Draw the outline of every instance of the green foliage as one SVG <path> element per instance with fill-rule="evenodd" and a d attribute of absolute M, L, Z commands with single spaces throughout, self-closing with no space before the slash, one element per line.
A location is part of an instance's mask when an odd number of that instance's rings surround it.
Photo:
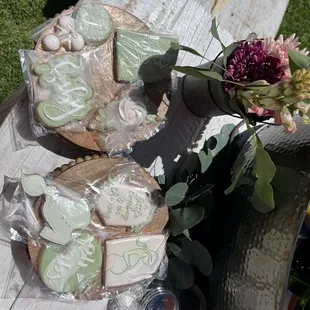
<path fill-rule="evenodd" d="M 179 44 L 175 42 L 171 42 L 171 47 L 176 50 L 182 50 L 190 53 L 194 55 L 199 56 L 205 59 L 206 59 L 205 57 L 195 50 L 189 47 L 182 45 Z"/>
<path fill-rule="evenodd" d="M 196 267 L 200 272 L 206 276 L 210 276 L 212 272 L 213 266 L 212 260 L 210 255 L 208 251 L 200 242 L 196 241 L 192 241 L 192 242 L 185 237 L 180 237 L 180 238 L 173 240 L 174 241 L 167 244 L 173 254 L 178 258 L 183 261 Z"/>
<path fill-rule="evenodd" d="M 310 57 L 303 55 L 293 50 L 289 50 L 288 52 L 289 60 L 289 64 L 292 75 L 296 70 L 301 69 L 307 69 L 310 65 Z"/>
<path fill-rule="evenodd" d="M 255 182 L 253 195 L 251 201 L 254 208 L 258 211 L 264 213 L 269 212 L 273 210 L 275 206 L 273 190 L 271 184 L 270 184 L 274 177 L 276 172 L 276 168 L 269 154 L 265 150 L 262 143 L 259 138 L 254 128 L 250 124 L 248 119 L 244 114 L 243 116 L 246 122 L 247 128 L 249 132 L 253 137 L 255 149 L 255 153 L 253 163 L 253 176 L 257 178 L 256 182 Z M 244 169 L 244 164 L 243 164 L 235 168 L 234 176 L 234 180 L 230 186 L 225 190 L 225 194 L 230 194 L 234 189 L 237 184 Z"/>
<path fill-rule="evenodd" d="M 227 195 L 231 193 L 235 188 L 242 174 L 244 167 L 244 165 L 240 165 L 236 167 L 235 166 L 234 173 L 234 179 L 230 186 L 223 192 Z"/>
<path fill-rule="evenodd" d="M 198 68 L 189 66 L 171 66 L 171 69 L 173 69 L 179 72 L 195 77 L 200 79 L 209 80 L 216 80 L 221 82 L 223 80 L 222 76 L 218 73 L 209 69 Z"/>
<path fill-rule="evenodd" d="M 235 124 L 226 124 L 221 130 L 220 134 L 210 138 L 205 144 L 203 148 L 198 154 L 193 152 L 188 155 L 177 175 L 177 183 L 169 187 L 168 183 L 174 183 L 166 179 L 164 175 L 157 177 L 158 182 L 160 183 L 165 194 L 165 202 L 170 207 L 169 216 L 169 229 L 171 233 L 167 243 L 168 247 L 167 251 L 169 259 L 168 278 L 173 287 L 180 290 L 189 289 L 205 304 L 204 296 L 199 287 L 194 284 L 194 274 L 191 265 L 204 276 L 208 276 L 211 274 L 213 267 L 211 256 L 205 246 L 196 240 L 192 240 L 191 235 L 191 229 L 196 225 L 206 219 L 209 215 L 213 207 L 213 197 L 212 192 L 213 184 L 201 184 L 197 182 L 199 177 L 207 173 L 212 163 L 213 159 L 226 145 L 235 127 Z"/>
<path fill-rule="evenodd" d="M 215 17 L 212 21 L 211 28 L 211 33 L 213 37 L 217 40 L 218 40 L 221 45 L 221 46 L 224 54 L 225 50 L 225 46 L 222 42 L 220 38 L 217 30 L 216 19 Z"/>
<path fill-rule="evenodd" d="M 212 157 L 212 152 L 208 149 L 207 155 L 206 152 L 203 150 L 201 150 L 198 155 L 200 162 L 201 167 L 201 171 L 202 173 L 206 172 L 206 171 L 209 167 L 211 165 L 213 156 Z"/>
<path fill-rule="evenodd" d="M 175 257 L 173 257 L 169 259 L 168 268 L 168 278 L 172 286 L 177 289 L 182 290 L 188 289 L 192 287 L 194 284 L 194 273 L 192 267 L 188 264 Z"/>
<path fill-rule="evenodd" d="M 169 229 L 174 237 L 175 236 L 182 234 L 184 230 L 187 230 L 191 228 L 200 222 L 204 217 L 204 209 L 202 206 L 190 205 L 192 206 L 172 210 L 170 211 L 169 216 L 170 220 L 169 225 Z"/>
<path fill-rule="evenodd" d="M 171 187 L 167 192 L 165 196 L 165 202 L 167 205 L 168 206 L 174 206 L 182 202 L 185 197 L 186 193 L 188 189 L 188 185 L 186 183 L 182 183 L 180 182 Z"/>
<path fill-rule="evenodd" d="M 270 183 L 273 179 L 276 172 L 276 168 L 270 156 L 264 149 L 262 143 L 255 133 L 254 138 L 256 147 L 256 151 L 253 163 L 253 170 L 257 178 L 254 188 L 254 193 L 252 199 L 252 204 L 255 209 L 263 213 L 265 213 L 273 210 L 275 206 L 273 191 L 273 189 Z"/>
<path fill-rule="evenodd" d="M 31 1 L 25 0 L 0 0 L 0 32 L 1 36 L 0 45 L 0 67 L 3 69 L 0 77 L 0 102 L 16 88 L 18 87 L 23 80 L 18 53 L 18 49 L 32 49 L 33 45 L 32 41 L 30 37 L 31 30 L 46 20 L 45 19 L 42 12 L 47 0 L 35 0 Z"/>

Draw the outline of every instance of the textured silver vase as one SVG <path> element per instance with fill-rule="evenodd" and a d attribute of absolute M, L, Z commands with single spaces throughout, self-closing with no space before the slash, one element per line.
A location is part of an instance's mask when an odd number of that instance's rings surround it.
<path fill-rule="evenodd" d="M 303 125 L 301 118 L 296 118 L 298 131 L 295 135 L 284 134 L 282 127 L 266 126 L 258 133 L 277 167 L 277 173 L 273 184 L 276 206 L 275 210 L 264 215 L 254 210 L 250 202 L 253 189 L 252 162 L 253 145 L 251 140 L 246 143 L 237 159 L 237 163 L 247 162 L 244 171 L 245 176 L 233 193 L 219 202 L 220 206 L 218 214 L 212 220 L 214 224 L 211 230 L 212 238 L 216 240 L 213 250 L 214 260 L 214 271 L 210 280 L 209 309 L 224 310 L 283 310 L 284 299 L 287 289 L 287 282 L 294 250 L 301 225 L 303 221 L 310 197 L 310 125 Z"/>

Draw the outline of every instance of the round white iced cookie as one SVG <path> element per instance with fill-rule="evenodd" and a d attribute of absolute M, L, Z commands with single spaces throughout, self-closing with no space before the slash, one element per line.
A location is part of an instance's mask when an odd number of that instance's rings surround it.
<path fill-rule="evenodd" d="M 151 222 L 156 208 L 156 205 L 151 201 L 149 192 L 144 188 L 137 187 L 132 185 L 128 185 L 115 181 L 110 181 L 105 183 L 101 190 L 101 194 L 98 203 L 97 210 L 99 214 L 103 219 L 106 225 L 113 226 L 122 226 L 134 228 L 136 230 Z"/>
<path fill-rule="evenodd" d="M 51 290 L 59 292 L 72 292 L 83 288 L 95 279 L 100 272 L 102 261 L 102 252 L 100 246 L 95 238 L 84 232 L 76 237 L 68 244 L 64 246 L 60 246 L 53 244 L 48 244 L 39 257 L 39 273 L 42 280 Z"/>
<path fill-rule="evenodd" d="M 113 25 L 109 14 L 102 4 L 91 3 L 80 6 L 74 15 L 75 21 L 75 29 L 78 33 L 82 35 L 87 45 L 91 46 L 103 43 L 109 37 L 112 32 Z"/>
<path fill-rule="evenodd" d="M 59 38 L 55 35 L 51 34 L 48 34 L 43 38 L 42 43 L 45 50 L 50 51 L 57 51 L 60 47 L 60 42 Z"/>

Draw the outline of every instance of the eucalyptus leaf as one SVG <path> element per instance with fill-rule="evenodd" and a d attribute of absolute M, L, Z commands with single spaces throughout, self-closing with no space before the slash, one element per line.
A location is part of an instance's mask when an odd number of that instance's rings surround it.
<path fill-rule="evenodd" d="M 262 213 L 266 213 L 271 211 L 274 209 L 275 205 L 274 199 L 273 190 L 272 186 L 269 184 L 268 185 L 264 187 L 260 187 L 258 181 L 256 181 L 254 188 L 254 190 L 251 202 L 253 207 L 258 211 Z"/>
<path fill-rule="evenodd" d="M 241 176 L 244 169 L 244 164 L 242 165 L 240 165 L 234 168 L 234 182 L 233 180 L 232 184 L 223 192 L 227 195 L 231 193 L 235 188 Z"/>
<path fill-rule="evenodd" d="M 189 202 L 193 201 L 201 196 L 202 196 L 206 193 L 208 193 L 212 194 L 211 190 L 214 186 L 214 184 L 207 184 L 197 190 L 189 196 L 186 200 L 188 202 Z"/>
<path fill-rule="evenodd" d="M 165 196 L 165 202 L 167 205 L 168 206 L 173 206 L 178 204 L 183 201 L 184 198 L 188 189 L 188 185 L 185 183 L 180 182 L 171 187 L 167 192 Z"/>
<path fill-rule="evenodd" d="M 184 237 L 181 237 L 176 241 L 175 248 L 176 249 L 175 254 L 179 259 L 183 261 L 196 267 L 203 275 L 208 276 L 212 273 L 213 266 L 212 259 L 208 250 L 199 242 L 195 240 L 191 241 Z"/>
<path fill-rule="evenodd" d="M 253 167 L 255 172 L 258 179 L 258 183 L 263 187 L 270 183 L 274 177 L 276 172 L 276 168 L 270 156 L 266 150 L 262 148 L 257 148 L 253 163 Z"/>
<path fill-rule="evenodd" d="M 225 46 L 222 42 L 220 38 L 217 30 L 216 19 L 215 17 L 212 21 L 211 29 L 211 33 L 212 35 L 221 45 L 223 53 L 225 53 Z"/>
<path fill-rule="evenodd" d="M 228 137 L 223 135 L 224 134 L 217 134 L 213 136 L 207 141 L 211 144 L 209 145 L 215 145 L 215 147 L 211 149 L 212 155 L 214 157 L 226 146 L 229 138 Z M 207 144 L 208 146 L 208 143 Z"/>
<path fill-rule="evenodd" d="M 193 285 L 195 280 L 194 275 L 194 273 L 191 266 L 188 264 L 174 257 L 169 259 L 168 268 L 168 278 L 170 282 L 173 287 L 180 290 L 189 289 Z"/>
<path fill-rule="evenodd" d="M 165 175 L 159 175 L 157 178 L 158 183 L 162 185 L 164 185 L 166 181 L 166 179 Z"/>
<path fill-rule="evenodd" d="M 310 65 L 310 57 L 303 55 L 293 50 L 288 50 L 289 64 L 291 73 L 293 76 L 293 74 L 296 70 L 305 68 L 306 70 Z"/>
<path fill-rule="evenodd" d="M 202 274 L 206 276 L 210 276 L 212 272 L 213 268 L 213 265 L 211 256 L 209 252 L 201 243 L 197 241 L 193 241 L 192 244 L 192 257 L 191 264 L 197 268 Z"/>
<path fill-rule="evenodd" d="M 206 172 L 206 171 L 209 167 L 211 165 L 213 156 L 212 157 L 212 153 L 208 148 L 208 152 L 206 155 L 205 151 L 201 150 L 198 155 L 200 161 L 201 167 L 201 171 L 202 173 Z"/>
<path fill-rule="evenodd" d="M 170 68 L 182 73 L 201 79 L 210 80 L 216 80 L 222 82 L 223 80 L 222 76 L 218 73 L 209 69 L 198 68 L 189 66 L 171 66 Z"/>
<path fill-rule="evenodd" d="M 204 217 L 204 209 L 202 206 L 198 206 L 192 205 L 193 206 L 186 207 L 184 208 L 171 210 L 169 213 L 170 222 L 169 223 L 169 228 L 171 232 L 172 235 L 175 236 L 182 234 L 184 230 L 192 228 L 194 226 L 200 222 Z"/>
<path fill-rule="evenodd" d="M 203 58 L 206 59 L 205 57 L 195 50 L 193 48 L 182 45 L 179 44 L 175 42 L 171 42 L 171 47 L 176 50 L 182 50 Z"/>
<path fill-rule="evenodd" d="M 183 231 L 183 235 L 189 240 L 192 241 L 189 230 L 187 229 Z"/>
<path fill-rule="evenodd" d="M 225 48 L 223 55 L 223 63 L 225 68 L 226 68 L 227 62 L 227 60 L 232 53 L 239 45 L 239 43 L 237 42 L 235 42 L 231 44 Z"/>
<path fill-rule="evenodd" d="M 229 138 L 234 129 L 235 129 L 236 125 L 231 123 L 227 124 L 226 124 L 222 127 L 221 132 L 221 134 Z M 237 130 L 235 134 L 238 134 L 238 132 Z"/>
<path fill-rule="evenodd" d="M 181 254 L 182 256 L 182 251 L 180 247 L 176 244 L 172 242 L 167 242 L 167 246 L 173 254 L 177 257 L 181 256 L 182 258 Z"/>

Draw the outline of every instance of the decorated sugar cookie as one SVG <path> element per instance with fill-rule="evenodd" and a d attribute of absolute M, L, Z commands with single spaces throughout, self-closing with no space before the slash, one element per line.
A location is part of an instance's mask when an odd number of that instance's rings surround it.
<path fill-rule="evenodd" d="M 107 182 L 103 185 L 97 207 L 97 210 L 106 225 L 115 226 L 122 226 L 134 228 L 136 230 L 151 222 L 157 206 L 151 200 L 150 194 L 146 188 L 144 188 L 132 185 L 124 184 L 119 180 L 112 180 Z"/>
<path fill-rule="evenodd" d="M 112 21 L 109 14 L 102 4 L 91 3 L 80 6 L 77 10 L 74 15 L 75 23 L 75 28 L 78 33 L 82 35 L 87 45 L 92 46 L 100 44 L 107 40 L 111 33 L 113 28 Z"/>
<path fill-rule="evenodd" d="M 56 128 L 64 125 L 73 120 L 81 120 L 87 115 L 91 108 L 90 101 L 93 95 L 93 91 L 83 80 L 79 79 L 62 78 L 58 80 L 59 81 L 53 85 L 51 99 L 44 100 L 39 103 L 36 108 L 37 115 L 41 123 L 51 128 Z"/>
<path fill-rule="evenodd" d="M 117 56 L 117 79 L 121 81 L 131 81 L 136 79 L 142 75 L 143 81 L 152 83 L 163 79 L 170 75 L 171 71 L 170 66 L 174 65 L 177 59 L 177 52 L 171 49 L 171 42 L 178 42 L 177 38 L 169 36 L 165 34 L 147 33 L 139 32 L 126 29 L 118 29 L 117 34 L 116 48 Z"/>
<path fill-rule="evenodd" d="M 148 235 L 143 236 L 133 237 L 111 240 L 106 242 L 105 279 L 105 285 L 108 287 L 113 287 L 129 285 L 151 277 L 157 270 L 165 254 L 165 244 L 166 246 L 165 236 L 161 235 Z"/>
<path fill-rule="evenodd" d="M 100 246 L 95 238 L 84 232 L 85 233 L 78 233 L 72 241 L 66 245 L 60 246 L 49 243 L 42 252 L 39 258 L 39 273 L 42 280 L 51 290 L 59 292 L 73 292 L 79 289 L 82 289 L 96 278 L 100 272 L 102 261 L 102 251 Z"/>
<path fill-rule="evenodd" d="M 107 104 L 104 108 L 98 109 L 97 114 L 94 119 L 90 122 L 89 127 L 92 130 L 97 130 L 101 131 L 108 130 L 119 130 L 123 128 L 129 128 L 127 127 L 135 128 L 143 124 L 154 122 L 156 119 L 156 115 L 148 115 L 145 105 L 141 102 L 132 100 L 129 96 L 118 101 L 113 101 Z"/>
<path fill-rule="evenodd" d="M 70 241 L 73 237 L 73 232 L 78 229 L 84 229 L 90 224 L 91 216 L 89 208 L 87 204 L 80 201 L 78 202 L 61 195 L 56 187 L 51 186 L 47 186 L 43 177 L 37 174 L 22 176 L 22 186 L 24 190 L 29 196 L 38 197 L 44 194 L 45 196 L 45 201 L 41 211 L 46 224 L 42 230 L 40 236 L 54 243 L 64 245 Z"/>
<path fill-rule="evenodd" d="M 77 56 L 70 54 L 62 54 L 51 59 L 47 62 L 35 66 L 34 69 L 35 74 L 39 76 L 38 81 L 39 85 L 50 90 L 50 97 L 38 103 L 36 109 L 37 115 L 41 123 L 46 126 L 52 128 L 57 128 L 75 120 L 81 120 L 87 115 L 91 108 L 90 101 L 93 96 L 93 90 L 80 76 L 83 70 L 83 59 L 81 56 Z"/>
<path fill-rule="evenodd" d="M 54 83 L 61 79 L 69 77 L 72 78 L 78 78 L 83 70 L 83 59 L 81 56 L 70 54 L 62 54 L 52 58 L 47 62 L 39 64 L 34 67 L 34 73 L 39 76 L 38 82 L 40 86 L 48 88 L 53 87 Z"/>

